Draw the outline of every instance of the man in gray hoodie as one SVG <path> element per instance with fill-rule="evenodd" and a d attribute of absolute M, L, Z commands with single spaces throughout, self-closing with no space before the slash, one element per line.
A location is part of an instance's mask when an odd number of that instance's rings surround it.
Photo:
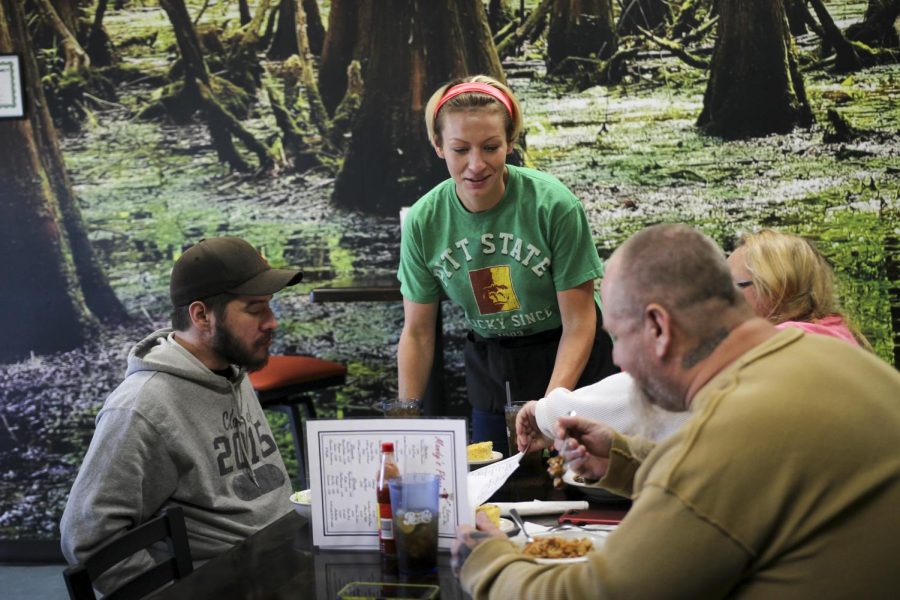
<path fill-rule="evenodd" d="M 248 242 L 234 237 L 206 239 L 189 248 L 174 264 L 170 285 L 173 329 L 158 330 L 140 342 L 129 352 L 126 378 L 107 399 L 96 420 L 96 430 L 70 494 L 60 525 L 63 553 L 70 563 L 80 562 L 106 542 L 157 515 L 165 506 L 183 507 L 193 561 L 209 560 L 290 511 L 291 486 L 284 463 L 245 370 L 264 366 L 277 322 L 269 304 L 273 294 L 302 280 L 299 270 L 273 269 Z M 94 583 L 98 590 L 108 593 L 158 561 L 153 551 L 138 553 L 112 569 Z"/>

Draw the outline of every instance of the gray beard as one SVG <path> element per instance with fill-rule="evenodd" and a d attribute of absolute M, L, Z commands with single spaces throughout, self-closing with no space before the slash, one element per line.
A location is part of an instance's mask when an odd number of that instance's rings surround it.
<path fill-rule="evenodd" d="M 677 389 L 667 385 L 667 381 L 660 377 L 643 377 L 639 379 L 632 373 L 637 389 L 642 401 L 671 412 L 682 412 L 686 410 L 683 399 Z M 639 360 L 640 369 L 641 373 L 653 373 L 653 367 L 642 360 Z"/>
<path fill-rule="evenodd" d="M 637 385 L 634 385 L 629 399 L 629 403 L 632 408 L 639 416 L 638 425 L 635 429 L 634 434 L 647 439 L 657 439 L 666 426 L 669 420 L 666 414 L 668 411 L 652 402 L 647 396 L 642 388 Z"/>

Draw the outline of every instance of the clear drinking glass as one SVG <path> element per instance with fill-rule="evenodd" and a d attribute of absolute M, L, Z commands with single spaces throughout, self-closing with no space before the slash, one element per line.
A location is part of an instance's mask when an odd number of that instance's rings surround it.
<path fill-rule="evenodd" d="M 390 418 L 416 418 L 422 416 L 422 401 L 418 399 L 406 399 L 400 400 L 382 402 L 381 406 L 385 417 Z"/>
<path fill-rule="evenodd" d="M 439 492 L 440 478 L 434 473 L 412 473 L 390 480 L 389 484 L 397 555 L 397 565 L 400 573 L 407 575 L 426 575 L 436 572 L 437 566 L 439 513 Z"/>
<path fill-rule="evenodd" d="M 516 426 L 516 419 L 519 412 L 527 402 L 512 402 L 505 407 L 505 413 L 508 441 L 508 456 L 512 456 L 518 453 L 517 445 Z M 542 455 L 541 451 L 532 451 L 525 454 L 520 463 L 520 467 L 531 470 L 538 470 L 542 468 Z"/>

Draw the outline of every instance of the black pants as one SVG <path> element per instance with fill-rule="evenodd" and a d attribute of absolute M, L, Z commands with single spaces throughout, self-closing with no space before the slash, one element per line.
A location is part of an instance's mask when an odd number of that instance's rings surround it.
<path fill-rule="evenodd" d="M 508 380 L 513 401 L 537 400 L 544 396 L 553 371 L 562 331 L 562 327 L 530 336 L 515 338 L 484 338 L 471 331 L 468 334 L 464 352 L 468 398 L 473 410 L 473 441 L 493 440 L 495 449 L 506 454 L 507 442 L 504 415 L 506 400 L 506 384 Z M 590 356 L 576 387 L 591 384 L 619 371 L 612 361 L 612 340 L 602 328 L 602 316 L 598 308 L 595 338 Z"/>

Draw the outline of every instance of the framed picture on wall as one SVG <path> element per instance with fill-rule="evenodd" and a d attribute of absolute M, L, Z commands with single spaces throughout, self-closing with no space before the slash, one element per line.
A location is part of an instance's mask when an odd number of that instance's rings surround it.
<path fill-rule="evenodd" d="M 9 118 L 25 118 L 23 82 L 21 75 L 21 56 L 17 54 L 0 54 L 0 119 Z"/>

